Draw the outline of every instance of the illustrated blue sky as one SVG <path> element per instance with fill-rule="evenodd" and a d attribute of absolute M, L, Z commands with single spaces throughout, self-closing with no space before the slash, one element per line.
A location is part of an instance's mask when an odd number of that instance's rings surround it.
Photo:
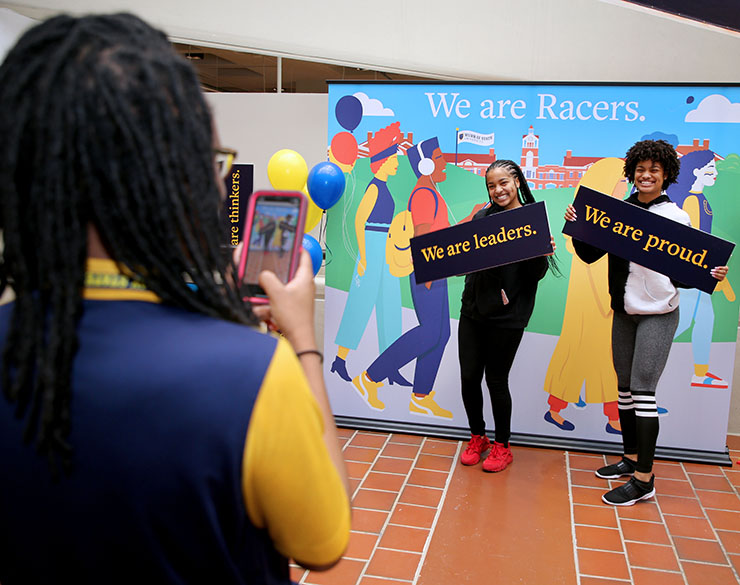
<path fill-rule="evenodd" d="M 644 136 L 659 133 L 677 136 L 679 144 L 691 144 L 694 139 L 710 139 L 710 148 L 722 156 L 740 152 L 740 86 L 554 85 L 462 84 L 358 84 L 336 83 L 329 87 L 329 139 L 338 132 L 349 130 L 340 125 L 335 110 L 337 102 L 344 96 L 355 96 L 363 105 L 363 115 L 353 133 L 359 143 L 366 141 L 367 135 L 399 119 L 403 133 L 414 132 L 414 142 L 436 135 L 444 152 L 455 152 L 456 129 L 495 134 L 494 148 L 498 158 L 510 158 L 519 162 L 522 138 L 531 124 L 540 139 L 539 164 L 560 164 L 568 149 L 575 156 L 622 157 L 629 147 Z M 463 143 L 457 148 L 460 152 L 487 153 L 489 147 Z"/>

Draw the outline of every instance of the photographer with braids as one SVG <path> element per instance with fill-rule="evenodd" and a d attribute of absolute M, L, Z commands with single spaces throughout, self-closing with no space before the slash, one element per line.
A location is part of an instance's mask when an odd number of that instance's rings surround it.
<path fill-rule="evenodd" d="M 461 378 L 461 391 L 471 433 L 471 438 L 460 458 L 462 465 L 476 465 L 486 451 L 491 450 L 482 465 L 483 472 L 501 472 L 514 460 L 509 444 L 511 429 L 512 400 L 509 388 L 509 374 L 525 329 L 533 312 L 538 283 L 545 275 L 549 265 L 555 274 L 560 274 L 554 259 L 552 255 L 537 257 L 468 274 L 465 279 L 458 330 L 458 341 Z M 484 176 L 489 202 L 473 216 L 473 221 L 493 214 L 518 208 L 536 202 L 519 166 L 512 161 L 503 159 L 491 163 Z M 484 375 L 490 396 L 495 427 L 495 441 L 491 443 L 486 434 L 481 383 Z M 556 247 L 551 237 L 553 252 Z"/>
<path fill-rule="evenodd" d="M 0 582 L 5 585 L 20 583 L 290 583 L 289 560 L 318 571 L 338 562 L 348 542 L 350 513 L 347 480 L 326 395 L 313 326 L 314 288 L 309 256 L 304 252 L 296 277 L 285 286 L 269 271 L 259 277 L 271 301 L 266 317 L 278 324 L 285 340 L 262 333 L 252 309 L 242 302 L 233 261 L 223 258 L 220 217 L 228 164 L 219 167 L 220 154 L 234 157 L 218 144 L 210 114 L 192 67 L 174 51 L 164 34 L 131 15 L 55 17 L 27 31 L 0 66 L 0 129 L 5 143 L 0 158 L 0 222 L 4 243 L 0 273 L 3 290 L 12 289 L 16 299 L 0 308 L 0 336 L 3 346 L 0 410 Z"/>

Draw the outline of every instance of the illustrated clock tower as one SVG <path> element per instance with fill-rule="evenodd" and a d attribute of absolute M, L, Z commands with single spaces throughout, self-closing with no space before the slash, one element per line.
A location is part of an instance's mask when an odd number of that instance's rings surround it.
<path fill-rule="evenodd" d="M 533 126 L 530 126 L 527 134 L 522 137 L 522 152 L 520 165 L 526 179 L 536 179 L 536 172 L 539 162 L 539 136 L 535 135 L 533 131 Z"/>

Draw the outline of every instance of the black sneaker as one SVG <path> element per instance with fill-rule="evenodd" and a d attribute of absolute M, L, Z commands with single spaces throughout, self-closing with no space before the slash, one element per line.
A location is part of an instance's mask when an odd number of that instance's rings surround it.
<path fill-rule="evenodd" d="M 635 463 L 629 459 L 623 457 L 618 463 L 605 466 L 595 471 L 596 476 L 603 479 L 616 479 L 625 476 L 631 476 L 635 470 Z"/>
<path fill-rule="evenodd" d="M 654 476 L 651 476 L 650 482 L 643 482 L 633 477 L 629 479 L 627 483 L 611 490 L 602 496 L 602 500 L 608 504 L 618 506 L 630 506 L 639 501 L 651 498 L 655 495 L 654 482 Z"/>

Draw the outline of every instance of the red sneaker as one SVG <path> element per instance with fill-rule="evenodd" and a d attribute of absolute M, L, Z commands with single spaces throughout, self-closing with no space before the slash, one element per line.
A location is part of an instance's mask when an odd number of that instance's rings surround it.
<path fill-rule="evenodd" d="M 499 472 L 504 470 L 513 460 L 513 456 L 510 448 L 504 446 L 502 443 L 494 442 L 490 453 L 483 463 L 483 471 L 490 472 Z"/>
<path fill-rule="evenodd" d="M 490 446 L 490 440 L 484 435 L 471 435 L 471 439 L 468 443 L 466 448 L 462 454 L 460 460 L 463 465 L 475 465 L 480 461 L 482 453 L 486 451 Z"/>

